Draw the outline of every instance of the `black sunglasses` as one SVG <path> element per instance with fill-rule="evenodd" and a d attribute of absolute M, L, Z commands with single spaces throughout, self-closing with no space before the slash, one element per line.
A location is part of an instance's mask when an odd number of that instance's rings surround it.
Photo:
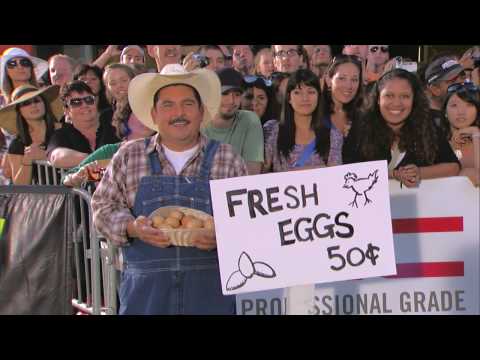
<path fill-rule="evenodd" d="M 273 72 L 271 75 L 271 79 L 283 78 L 287 78 L 290 77 L 290 73 L 282 72 Z"/>
<path fill-rule="evenodd" d="M 246 84 L 253 84 L 257 81 L 262 79 L 265 85 L 265 86 L 269 87 L 272 85 L 272 81 L 261 76 L 252 75 L 248 75 L 243 77 Z"/>
<path fill-rule="evenodd" d="M 448 93 L 461 92 L 479 92 L 479 88 L 472 82 L 466 82 L 464 83 L 456 83 L 449 86 L 447 90 Z"/>
<path fill-rule="evenodd" d="M 20 103 L 19 106 L 20 107 L 25 107 L 35 103 L 41 103 L 42 101 L 42 99 L 38 96 L 37 96 L 33 98 Z"/>
<path fill-rule="evenodd" d="M 6 64 L 8 69 L 13 69 L 20 65 L 23 67 L 29 67 L 29 68 L 33 66 L 32 62 L 28 59 L 24 58 L 16 60 L 14 59 L 9 60 Z"/>
<path fill-rule="evenodd" d="M 95 97 L 92 95 L 87 96 L 82 98 L 73 98 L 69 100 L 68 105 L 73 108 L 77 108 L 79 107 L 84 103 L 87 105 L 94 105 L 95 103 Z"/>
<path fill-rule="evenodd" d="M 382 47 L 384 46 L 378 47 L 379 46 L 375 46 L 371 48 L 370 47 L 370 52 L 375 53 L 379 50 L 383 53 L 385 53 L 389 52 L 389 48 L 387 47 Z"/>

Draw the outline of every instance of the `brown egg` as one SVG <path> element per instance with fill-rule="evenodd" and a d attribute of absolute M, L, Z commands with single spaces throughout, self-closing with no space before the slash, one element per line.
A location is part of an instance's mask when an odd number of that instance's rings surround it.
<path fill-rule="evenodd" d="M 215 231 L 215 227 L 213 218 L 207 218 L 203 223 L 203 227 L 206 229 L 212 230 Z"/>
<path fill-rule="evenodd" d="M 182 227 L 185 227 L 187 223 L 188 224 L 192 219 L 194 219 L 196 218 L 190 215 L 185 215 L 182 219 L 181 221 Z"/>
<path fill-rule="evenodd" d="M 162 230 L 166 230 L 173 229 L 173 227 L 171 225 L 164 223 L 160 225 L 159 229 Z"/>
<path fill-rule="evenodd" d="M 190 229 L 198 229 L 203 227 L 203 222 L 200 220 L 196 218 L 192 218 L 185 224 L 185 228 Z"/>
<path fill-rule="evenodd" d="M 163 223 L 164 223 L 165 219 L 165 218 L 159 215 L 155 215 L 152 220 L 153 222 L 153 226 L 156 228 L 160 228 Z"/>
<path fill-rule="evenodd" d="M 178 228 L 180 226 L 180 222 L 179 219 L 170 217 L 169 217 L 165 220 L 165 224 L 172 226 L 174 228 Z"/>
<path fill-rule="evenodd" d="M 179 220 L 179 221 L 183 218 L 184 214 L 181 211 L 175 210 L 171 212 L 170 212 L 168 216 L 170 218 L 175 218 Z"/>

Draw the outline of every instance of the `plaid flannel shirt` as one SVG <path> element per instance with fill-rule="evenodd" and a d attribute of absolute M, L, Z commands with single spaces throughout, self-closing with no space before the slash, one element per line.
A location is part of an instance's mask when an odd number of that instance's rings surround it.
<path fill-rule="evenodd" d="M 92 198 L 92 204 L 94 224 L 99 232 L 118 246 L 124 246 L 128 244 L 127 229 L 128 222 L 135 220 L 132 211 L 140 181 L 144 176 L 150 176 L 151 172 L 148 155 L 156 149 L 162 167 L 163 175 L 172 176 L 177 175 L 173 166 L 166 157 L 160 142 L 159 134 L 152 136 L 149 146 L 145 147 L 144 139 L 134 140 L 122 145 L 113 158 Z M 220 144 L 214 157 L 210 175 L 210 180 L 235 177 L 247 175 L 247 169 L 244 160 L 233 149 L 230 144 Z M 200 135 L 200 145 L 198 150 L 185 165 L 179 176 L 198 176 L 208 140 L 205 136 Z"/>

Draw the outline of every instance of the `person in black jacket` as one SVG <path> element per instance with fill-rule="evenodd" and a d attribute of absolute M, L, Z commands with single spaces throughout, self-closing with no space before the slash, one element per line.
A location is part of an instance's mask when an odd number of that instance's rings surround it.
<path fill-rule="evenodd" d="M 343 157 L 344 163 L 348 163 L 379 160 L 387 160 L 389 164 L 389 177 L 396 179 L 408 187 L 414 187 L 418 185 L 421 179 L 428 179 L 458 175 L 460 168 L 459 162 L 445 138 L 439 134 L 438 130 L 430 120 L 429 115 L 429 104 L 416 75 L 401 69 L 395 69 L 381 76 L 371 94 L 370 105 L 364 113 L 359 122 L 353 124 L 352 128 L 343 148 Z"/>

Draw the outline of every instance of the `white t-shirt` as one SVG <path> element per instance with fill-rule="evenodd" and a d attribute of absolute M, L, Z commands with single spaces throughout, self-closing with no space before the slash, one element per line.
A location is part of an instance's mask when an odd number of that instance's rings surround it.
<path fill-rule="evenodd" d="M 178 176 L 180 173 L 184 166 L 196 152 L 200 146 L 198 144 L 192 148 L 188 150 L 180 152 L 175 151 L 171 150 L 162 144 L 166 157 L 170 162 L 173 166 Z"/>

